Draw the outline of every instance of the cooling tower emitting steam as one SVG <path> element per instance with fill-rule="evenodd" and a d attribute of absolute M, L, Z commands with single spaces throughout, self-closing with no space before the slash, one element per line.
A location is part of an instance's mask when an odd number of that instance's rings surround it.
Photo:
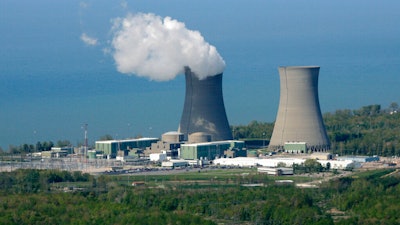
<path fill-rule="evenodd" d="M 153 14 L 142 14 L 129 15 L 125 18 L 116 19 L 113 26 L 114 36 L 112 42 L 114 58 L 119 72 L 148 78 L 152 80 L 161 81 L 171 80 L 179 74 L 185 73 L 186 83 L 186 91 L 184 107 L 178 131 L 184 134 L 186 141 L 191 133 L 202 132 L 210 134 L 213 141 L 226 140 L 232 139 L 232 135 L 226 115 L 222 93 L 222 74 L 226 64 L 214 46 L 207 43 L 198 31 L 188 30 L 183 23 L 168 17 L 162 18 Z"/>
<path fill-rule="evenodd" d="M 227 118 L 224 105 L 222 89 L 222 73 L 212 76 L 207 77 L 203 79 L 200 79 L 186 66 L 185 76 L 186 84 L 186 90 L 184 106 L 178 131 L 179 132 L 184 134 L 186 140 L 188 140 L 188 136 L 194 133 L 201 132 L 211 135 L 211 141 L 232 140 L 232 133 Z"/>
<path fill-rule="evenodd" d="M 320 109 L 318 94 L 318 79 L 320 66 L 299 66 L 297 67 L 279 67 L 280 85 L 280 101 L 276 120 L 272 136 L 270 141 L 269 148 L 273 150 L 282 150 L 286 142 L 306 142 L 307 151 L 324 151 L 329 150 L 330 144 L 323 121 Z"/>
<path fill-rule="evenodd" d="M 200 79 L 222 73 L 225 67 L 225 62 L 219 54 L 215 47 L 206 42 L 202 36 L 198 31 L 188 30 L 183 23 L 168 17 L 162 18 L 156 15 L 139 13 L 134 15 L 130 14 L 123 18 L 115 19 L 113 27 L 114 36 L 112 41 L 113 55 L 117 68 L 119 72 L 149 78 L 150 80 L 163 81 L 174 79 L 177 75 L 185 73 L 185 67 L 189 67 Z"/>

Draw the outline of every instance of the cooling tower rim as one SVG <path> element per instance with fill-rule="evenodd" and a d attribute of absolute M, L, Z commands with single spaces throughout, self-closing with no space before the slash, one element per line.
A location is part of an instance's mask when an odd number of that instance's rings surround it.
<path fill-rule="evenodd" d="M 319 68 L 321 67 L 316 65 L 315 65 L 312 65 L 308 66 L 279 66 L 280 70 L 281 68 L 284 69 L 311 69 L 316 68 L 314 69 Z"/>
<path fill-rule="evenodd" d="M 208 74 L 206 75 L 207 76 L 199 77 L 197 73 L 192 70 L 189 66 L 185 66 L 184 68 L 185 72 L 185 74 L 193 74 L 195 78 L 196 77 L 199 80 L 205 80 L 205 79 L 214 77 L 218 76 L 222 76 L 224 73 L 224 71 L 223 71 L 216 73 Z"/>

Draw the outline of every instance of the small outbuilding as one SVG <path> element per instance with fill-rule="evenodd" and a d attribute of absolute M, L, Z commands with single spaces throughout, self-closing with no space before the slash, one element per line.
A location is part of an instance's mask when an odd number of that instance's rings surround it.
<path fill-rule="evenodd" d="M 171 161 L 166 161 L 162 162 L 161 166 L 163 167 L 172 168 L 180 168 L 187 167 L 189 165 L 188 161 L 182 160 L 169 160 Z"/>
<path fill-rule="evenodd" d="M 257 170 L 260 173 L 265 173 L 269 175 L 279 176 L 286 175 L 293 175 L 293 168 L 277 167 L 278 168 L 264 167 L 258 167 Z"/>

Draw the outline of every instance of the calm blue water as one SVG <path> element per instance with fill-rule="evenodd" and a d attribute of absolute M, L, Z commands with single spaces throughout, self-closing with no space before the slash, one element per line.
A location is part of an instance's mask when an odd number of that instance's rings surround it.
<path fill-rule="evenodd" d="M 163 132 L 177 129 L 184 100 L 184 80 L 182 75 L 172 81 L 159 83 L 117 73 L 111 56 L 103 54 L 102 49 L 108 46 L 110 23 L 110 18 L 124 16 L 127 11 L 153 12 L 165 16 L 169 15 L 185 23 L 190 28 L 199 30 L 211 44 L 215 45 L 227 64 L 224 74 L 224 99 L 230 125 L 246 124 L 253 120 L 274 122 L 279 100 L 279 80 L 277 67 L 284 65 L 321 65 L 319 85 L 320 104 L 323 112 L 329 112 L 344 108 L 355 109 L 368 104 L 381 104 L 384 109 L 392 102 L 400 102 L 398 87 L 400 83 L 400 32 L 393 27 L 399 27 L 400 19 L 395 7 L 400 5 L 396 2 L 387 1 L 389 6 L 366 1 L 362 7 L 343 1 L 348 7 L 342 10 L 340 4 L 312 2 L 312 9 L 318 9 L 317 13 L 302 5 L 285 5 L 279 1 L 264 2 L 260 1 L 249 3 L 238 1 L 228 8 L 224 7 L 224 1 L 217 3 L 210 1 L 193 4 L 176 1 L 163 5 L 134 1 L 128 2 L 130 9 L 120 9 L 118 4 L 112 6 L 106 1 L 86 1 L 91 7 L 81 8 L 78 1 L 67 1 L 56 4 L 33 4 L 29 1 L 16 3 L 7 0 L 0 3 L 0 48 L 0 146 L 6 150 L 11 145 L 41 141 L 70 140 L 74 145 L 83 142 L 84 133 L 82 127 L 85 123 L 89 124 L 89 138 L 92 143 L 101 136 L 107 134 L 120 138 L 132 137 L 138 135 L 159 137 Z M 86 46 L 78 39 L 82 32 L 98 37 L 101 45 L 94 47 Z M 180 5 L 185 10 L 177 10 L 175 5 Z"/>

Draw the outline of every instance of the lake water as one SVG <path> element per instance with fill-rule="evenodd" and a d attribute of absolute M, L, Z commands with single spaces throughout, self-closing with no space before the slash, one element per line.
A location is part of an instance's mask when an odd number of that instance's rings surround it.
<path fill-rule="evenodd" d="M 45 141 L 69 140 L 74 144 L 82 143 L 84 136 L 82 125 L 87 123 L 90 144 L 106 133 L 121 139 L 138 135 L 159 137 L 162 133 L 178 129 L 184 98 L 184 76 L 179 76 L 174 80 L 166 82 L 156 82 L 133 76 L 123 75 L 117 72 L 111 56 L 103 53 L 103 48 L 108 46 L 109 35 L 100 40 L 102 45 L 95 47 L 85 46 L 78 37 L 82 32 L 88 30 L 93 34 L 106 33 L 110 28 L 110 15 L 98 11 L 90 21 L 93 25 L 78 26 L 83 17 L 78 15 L 78 0 L 73 4 L 50 5 L 56 10 L 46 10 L 40 6 L 20 7 L 7 1 L 3 5 L 7 12 L 1 15 L 0 29 L 6 31 L 0 37 L 1 48 L 0 55 L 0 147 L 6 150 L 8 146 Z M 201 30 L 207 41 L 216 46 L 226 63 L 223 81 L 224 99 L 230 125 L 248 124 L 251 120 L 274 122 L 279 99 L 279 85 L 278 66 L 303 65 L 320 65 L 319 95 L 322 112 L 330 112 L 344 108 L 354 109 L 371 104 L 381 104 L 384 109 L 392 102 L 400 103 L 398 87 L 400 83 L 400 45 L 399 32 L 393 27 L 399 22 L 397 10 L 385 7 L 386 12 L 374 11 L 374 4 L 369 2 L 363 11 L 357 11 L 359 17 L 352 17 L 351 8 L 342 12 L 337 4 L 329 13 L 345 13 L 336 21 L 324 16 L 323 11 L 314 16 L 302 18 L 303 23 L 297 23 L 296 18 L 281 19 L 281 14 L 269 8 L 265 14 L 255 3 L 242 9 L 238 22 L 233 11 L 228 9 L 224 11 L 211 10 L 208 17 L 195 10 L 190 14 L 177 9 L 157 7 L 155 12 L 164 15 L 174 15 L 191 27 Z M 283 5 L 256 2 L 283 9 Z M 320 24 L 314 19 L 319 19 L 327 24 Z M 324 4 L 317 4 L 323 9 Z M 295 11 L 295 5 L 290 9 Z"/>

